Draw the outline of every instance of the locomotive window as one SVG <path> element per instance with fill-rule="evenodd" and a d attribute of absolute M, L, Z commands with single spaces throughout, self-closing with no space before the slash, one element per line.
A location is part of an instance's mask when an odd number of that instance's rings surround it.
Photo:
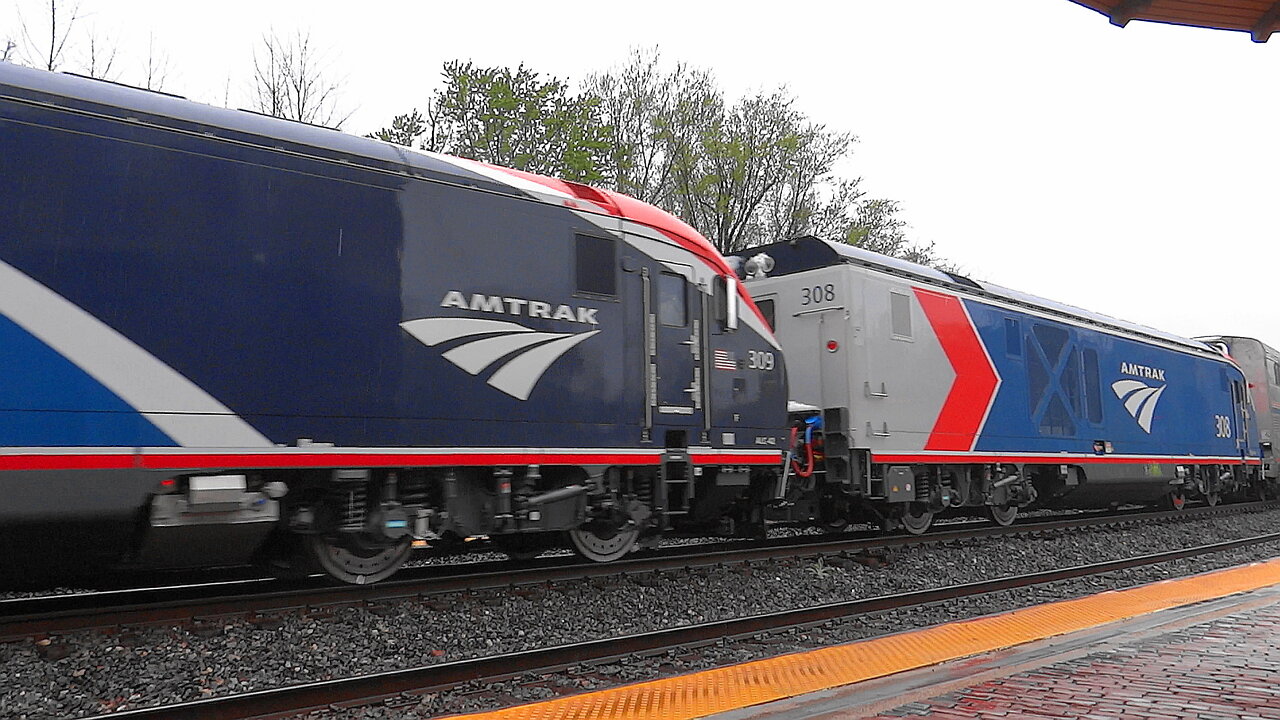
<path fill-rule="evenodd" d="M 1022 353 L 1022 339 L 1020 326 L 1020 322 L 1016 319 L 1006 318 L 1005 322 L 1006 342 L 1006 353 L 1011 357 L 1021 357 Z"/>
<path fill-rule="evenodd" d="M 894 338 L 903 339 L 910 339 L 912 335 L 910 297 L 904 294 L 890 291 L 891 317 L 891 330 Z"/>
<path fill-rule="evenodd" d="M 658 295 L 657 301 L 659 320 L 663 325 L 681 327 L 687 325 L 687 304 L 686 281 L 683 276 L 664 272 L 659 274 L 657 283 Z"/>
<path fill-rule="evenodd" d="M 1069 340 L 1069 334 L 1066 330 L 1052 325 L 1036 324 L 1032 330 L 1041 348 L 1050 367 L 1055 367 L 1062 356 L 1062 352 Z"/>
<path fill-rule="evenodd" d="M 1084 377 L 1086 389 L 1087 418 L 1090 423 L 1097 424 L 1102 423 L 1102 402 L 1098 356 L 1096 351 L 1091 349 L 1084 349 L 1083 354 Z"/>
<path fill-rule="evenodd" d="M 1076 433 L 1075 426 L 1070 413 L 1062 401 L 1060 395 L 1053 395 L 1045 412 L 1041 419 L 1039 427 L 1041 434 L 1057 436 L 1072 436 Z"/>
<path fill-rule="evenodd" d="M 1073 346 L 1068 352 L 1067 362 L 1060 378 L 1060 385 L 1069 402 L 1071 410 L 1074 416 L 1078 417 L 1082 415 L 1084 410 L 1083 406 L 1081 388 L 1081 373 L 1079 357 L 1079 352 Z"/>
<path fill-rule="evenodd" d="M 1070 343 L 1071 337 L 1069 331 L 1056 326 L 1038 323 L 1033 325 L 1026 339 L 1030 417 L 1042 435 L 1071 436 L 1076 433 L 1075 419 L 1081 412 L 1081 370 L 1078 350 Z"/>
<path fill-rule="evenodd" d="M 599 295 L 616 296 L 616 278 L 615 243 L 614 239 L 585 235 L 576 235 L 576 286 L 578 291 Z"/>
<path fill-rule="evenodd" d="M 770 329 L 776 331 L 775 302 L 772 298 L 765 300 L 757 300 L 756 304 L 763 315 Z"/>
<path fill-rule="evenodd" d="M 1272 361 L 1273 379 L 1273 384 L 1280 386 L 1280 362 Z"/>
<path fill-rule="evenodd" d="M 1042 360 L 1040 353 L 1029 347 L 1027 357 L 1029 414 L 1034 419 L 1049 385 L 1049 373 Z"/>

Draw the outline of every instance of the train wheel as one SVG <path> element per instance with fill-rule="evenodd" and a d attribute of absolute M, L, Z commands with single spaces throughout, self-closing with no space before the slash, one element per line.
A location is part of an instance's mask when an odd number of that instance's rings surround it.
<path fill-rule="evenodd" d="M 584 528 L 568 531 L 569 540 L 574 551 L 584 558 L 596 562 L 609 562 L 617 560 L 630 553 L 635 546 L 640 534 L 639 528 L 619 529 L 597 524 L 593 524 Z"/>
<path fill-rule="evenodd" d="M 1205 499 L 1207 504 L 1211 507 L 1216 506 L 1220 503 L 1221 499 L 1220 493 L 1214 492 L 1205 494 Z"/>
<path fill-rule="evenodd" d="M 1010 526 L 1016 518 L 1018 511 L 1018 507 L 1014 505 L 997 506 L 996 505 L 987 506 L 987 513 L 990 519 L 997 525 L 1003 527 Z"/>
<path fill-rule="evenodd" d="M 340 538 L 327 538 L 322 535 L 311 535 L 306 538 L 305 545 L 311 556 L 325 573 L 345 583 L 361 585 L 381 581 L 396 572 L 408 557 L 412 546 L 411 538 L 406 537 L 401 541 L 388 547 L 362 547 L 348 539 Z"/>
<path fill-rule="evenodd" d="M 901 517 L 902 526 L 909 534 L 918 535 L 925 533 L 931 527 L 934 517 L 934 513 L 928 510 L 926 504 L 913 502 L 907 504 Z"/>
<path fill-rule="evenodd" d="M 1180 511 L 1185 508 L 1186 498 L 1181 490 L 1173 491 L 1167 496 L 1167 502 L 1170 508 L 1176 511 Z"/>

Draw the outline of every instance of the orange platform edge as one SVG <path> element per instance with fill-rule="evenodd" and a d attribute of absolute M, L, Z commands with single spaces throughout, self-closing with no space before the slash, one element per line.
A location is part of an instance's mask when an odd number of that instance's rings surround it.
<path fill-rule="evenodd" d="M 1146 614 L 1260 588 L 1280 583 L 1280 558 L 1272 560 L 1063 601 L 876 638 L 693 673 L 481 713 L 451 716 L 451 720 L 572 720 L 691 719 L 822 690 L 1052 637 Z"/>

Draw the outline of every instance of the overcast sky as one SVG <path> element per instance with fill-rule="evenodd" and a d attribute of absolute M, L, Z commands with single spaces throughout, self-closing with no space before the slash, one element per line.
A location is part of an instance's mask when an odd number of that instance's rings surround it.
<path fill-rule="evenodd" d="M 651 0 L 639 3 L 391 2 L 347 3 L 257 0 L 189 3 L 155 0 L 83 0 L 81 26 L 117 41 L 121 82 L 138 82 L 149 36 L 169 58 L 167 90 L 201 101 L 246 108 L 254 47 L 265 32 L 309 31 L 345 79 L 343 102 L 353 112 L 344 129 L 363 135 L 425 100 L 449 59 L 470 59 L 481 65 L 525 65 L 572 81 L 624 62 L 630 48 L 658 46 L 664 57 L 711 69 L 731 96 L 786 85 L 813 119 L 860 137 L 846 174 L 862 176 L 871 194 L 900 200 L 915 240 L 929 241 L 972 276 L 1188 336 L 1211 333 L 1248 334 L 1280 347 L 1280 253 L 1276 241 L 1280 108 L 1280 38 L 1258 46 L 1246 34 L 1136 23 L 1123 30 L 1068 0 L 860 0 L 763 4 Z M 0 0 L 0 37 L 17 34 L 16 8 L 39 14 L 40 0 Z"/>

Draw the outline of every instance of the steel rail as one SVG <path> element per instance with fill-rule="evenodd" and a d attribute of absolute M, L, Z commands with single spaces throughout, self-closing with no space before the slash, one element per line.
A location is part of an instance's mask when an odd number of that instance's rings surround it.
<path fill-rule="evenodd" d="M 781 540 L 680 546 L 652 555 L 643 555 L 605 564 L 576 561 L 568 558 L 547 558 L 515 567 L 508 561 L 475 564 L 462 571 L 431 566 L 415 577 L 397 578 L 371 586 L 321 585 L 274 589 L 271 580 L 232 584 L 230 593 L 220 584 L 108 592 L 110 605 L 93 605 L 107 599 L 96 594 L 59 596 L 0 601 L 0 642 L 87 630 L 174 623 L 189 623 L 208 618 L 281 614 L 325 607 L 355 606 L 411 600 L 433 595 L 490 590 L 596 578 L 621 577 L 694 568 L 836 554 L 1011 535 L 1044 533 L 1064 530 L 1182 520 L 1259 511 L 1280 506 L 1274 501 L 1169 511 L 1117 514 L 1021 523 L 1006 527 L 985 524 L 917 535 L 879 536 L 798 536 Z"/>
<path fill-rule="evenodd" d="M 658 654 L 671 650 L 808 626 L 859 614 L 910 607 L 1172 561 L 1280 540 L 1280 532 L 1258 536 L 1123 559 L 952 586 L 822 605 L 540 649 L 511 654 L 483 657 L 175 704 L 124 711 L 98 716 L 94 719 L 138 720 L 151 718 L 237 720 L 307 712 L 330 707 L 363 705 L 412 694 L 440 690 L 479 680 L 496 682 L 526 673 L 555 671 L 579 664 L 605 662 L 629 656 Z"/>

